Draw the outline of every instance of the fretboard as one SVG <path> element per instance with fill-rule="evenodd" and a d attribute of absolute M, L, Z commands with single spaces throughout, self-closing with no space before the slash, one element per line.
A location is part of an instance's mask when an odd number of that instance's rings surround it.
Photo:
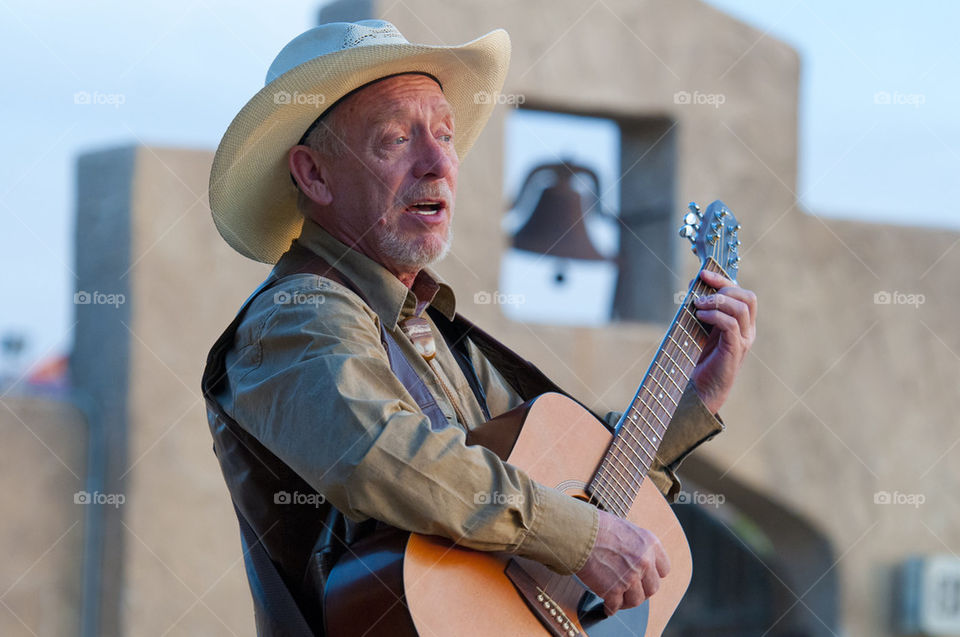
<path fill-rule="evenodd" d="M 649 470 L 653 466 L 658 449 L 708 337 L 708 327 L 695 318 L 693 300 L 697 297 L 710 294 L 716 291 L 703 282 L 698 276 L 685 297 L 634 397 L 618 423 L 614 439 L 588 488 L 592 496 L 603 509 L 624 517 L 630 509 Z M 708 258 L 703 268 L 723 274 L 723 270 L 715 260 Z"/>

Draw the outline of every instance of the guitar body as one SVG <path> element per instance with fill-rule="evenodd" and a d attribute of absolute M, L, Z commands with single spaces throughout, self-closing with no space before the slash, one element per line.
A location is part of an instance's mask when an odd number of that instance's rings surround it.
<path fill-rule="evenodd" d="M 656 534 L 670 558 L 671 571 L 652 598 L 639 607 L 605 618 L 596 598 L 573 576 L 560 576 L 540 564 L 507 554 L 469 550 L 442 538 L 393 531 L 358 542 L 340 560 L 329 576 L 324 601 L 327 632 L 331 637 L 390 635 L 456 636 L 461 637 L 500 635 L 535 636 L 552 635 L 627 636 L 659 637 L 687 589 L 692 574 L 692 561 L 686 538 L 669 505 L 650 480 L 644 481 L 626 519 Z M 587 499 L 586 489 L 614 438 L 604 425 L 580 405 L 561 394 L 547 393 L 485 424 L 507 432 L 520 428 L 506 461 L 526 471 L 535 481 L 579 498 Z"/>

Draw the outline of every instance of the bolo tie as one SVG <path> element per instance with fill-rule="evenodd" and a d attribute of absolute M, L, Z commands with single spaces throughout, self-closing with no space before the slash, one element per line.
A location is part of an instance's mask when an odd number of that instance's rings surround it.
<path fill-rule="evenodd" d="M 436 339 L 432 328 L 428 320 L 421 315 L 426 307 L 427 302 L 418 300 L 414 315 L 398 323 L 401 329 L 413 345 L 415 349 L 433 371 L 441 387 L 451 404 L 461 425 L 466 427 L 466 421 L 453 392 L 449 388 L 442 371 L 436 359 Z"/>

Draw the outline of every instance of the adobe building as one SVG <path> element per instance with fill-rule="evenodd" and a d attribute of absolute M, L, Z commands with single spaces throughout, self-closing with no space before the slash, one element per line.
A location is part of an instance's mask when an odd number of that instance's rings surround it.
<path fill-rule="evenodd" d="M 958 610 L 950 570 L 960 548 L 957 393 L 960 376 L 960 334 L 955 328 L 954 274 L 960 267 L 960 234 L 949 232 L 821 219 L 797 204 L 798 55 L 793 49 L 699 1 L 550 0 L 449 2 L 336 2 L 321 11 L 320 20 L 389 19 L 413 42 L 461 43 L 500 26 L 510 31 L 514 52 L 503 95 L 523 96 L 523 108 L 610 118 L 622 133 L 620 199 L 641 212 L 622 222 L 619 275 L 636 297 L 620 301 L 619 320 L 596 326 L 533 324 L 508 319 L 501 307 L 473 295 L 498 291 L 500 258 L 511 245 L 499 222 L 510 198 L 503 185 L 506 122 L 515 106 L 500 105 L 461 170 L 453 252 L 438 269 L 458 293 L 458 309 L 540 366 L 563 387 L 598 411 L 628 405 L 676 307 L 671 297 L 694 276 L 698 264 L 676 233 L 687 201 L 725 200 L 743 226 L 740 282 L 760 296 L 759 335 L 723 414 L 727 431 L 689 457 L 683 467 L 684 501 L 675 506 L 693 546 L 696 576 L 668 635 L 899 636 L 900 604 L 911 599 L 948 634 Z M 24 555 L 3 567 L 12 588 L 1 600 L 0 633 L 62 635 L 77 617 L 81 635 L 254 635 L 254 627 L 236 520 L 211 445 L 199 383 L 207 350 L 269 268 L 239 256 L 220 239 L 209 216 L 206 188 L 213 152 L 135 146 L 89 153 L 78 159 L 77 292 L 123 295 L 123 303 L 79 303 L 71 372 L 84 411 L 28 401 L 0 411 L 5 438 L 3 472 L 45 471 L 48 508 L 35 514 L 36 528 L 66 530 L 75 550 L 54 550 L 15 582 L 53 537 L 29 543 L 8 538 Z M 901 566 L 914 555 L 943 558 L 933 596 L 921 579 L 900 583 Z M 73 436 L 67 472 L 37 444 L 64 440 L 56 428 Z M 117 506 L 74 504 L 74 494 L 80 490 L 125 496 Z M 51 602 L 41 614 L 37 598 L 22 592 L 42 588 Z M 96 452 L 75 455 L 83 443 Z"/>

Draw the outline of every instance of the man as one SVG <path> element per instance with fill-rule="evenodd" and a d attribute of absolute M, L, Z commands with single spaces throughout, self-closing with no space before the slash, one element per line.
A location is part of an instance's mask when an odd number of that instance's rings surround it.
<path fill-rule="evenodd" d="M 440 535 L 477 550 L 508 551 L 536 560 L 563 574 L 575 573 L 604 600 L 607 613 L 641 604 L 669 573 L 669 560 L 653 533 L 539 483 L 480 445 L 467 445 L 464 434 L 526 399 L 470 337 L 457 341 L 442 331 L 455 318 L 454 292 L 428 267 L 444 257 L 450 247 L 459 166 L 492 111 L 494 100 L 476 99 L 477 94 L 495 95 L 502 87 L 509 59 L 509 39 L 502 29 L 455 48 L 412 45 L 387 21 L 324 24 L 301 35 L 283 49 L 267 73 L 267 86 L 244 107 L 222 139 L 211 174 L 211 209 L 222 236 L 243 255 L 278 265 L 261 294 L 256 292 L 212 351 L 204 381 L 215 445 L 243 525 L 250 523 L 314 633 L 323 630 L 318 603 L 331 566 L 351 542 L 369 533 L 376 521 L 414 532 Z M 714 415 L 725 400 L 755 333 L 756 296 L 706 272 L 703 279 L 720 292 L 699 302 L 698 318 L 714 327 L 712 339 L 685 392 L 650 475 L 664 492 L 677 491 L 673 469 L 693 447 L 723 429 Z M 333 267 L 323 276 L 303 265 L 305 257 Z M 265 603 L 251 580 L 260 622 Z M 294 506 L 309 492 L 312 506 Z M 496 492 L 497 498 L 478 499 L 477 494 Z"/>

